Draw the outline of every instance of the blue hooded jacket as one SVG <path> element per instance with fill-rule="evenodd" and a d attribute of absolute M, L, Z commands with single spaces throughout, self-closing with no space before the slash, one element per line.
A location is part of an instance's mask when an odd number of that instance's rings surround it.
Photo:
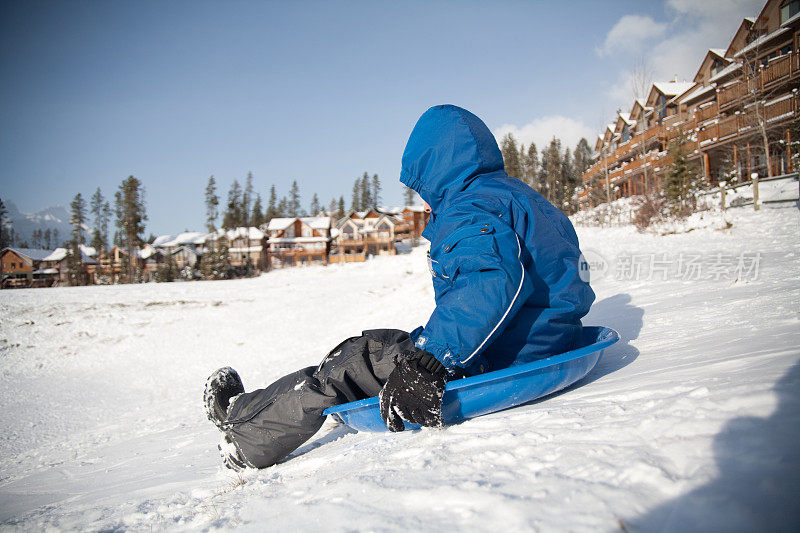
<path fill-rule="evenodd" d="M 594 292 L 579 274 L 580 253 L 577 235 L 567 217 L 523 182 L 506 174 L 501 153 L 491 132 L 479 118 L 464 109 L 450 105 L 434 106 L 423 114 L 412 131 L 402 158 L 401 182 L 416 191 L 432 208 L 432 216 L 422 235 L 430 241 L 430 259 L 436 306 L 427 324 L 411 333 L 416 346 L 430 352 L 450 370 L 459 367 L 470 374 L 521 364 L 569 350 L 577 340 L 583 318 L 594 299 Z"/>

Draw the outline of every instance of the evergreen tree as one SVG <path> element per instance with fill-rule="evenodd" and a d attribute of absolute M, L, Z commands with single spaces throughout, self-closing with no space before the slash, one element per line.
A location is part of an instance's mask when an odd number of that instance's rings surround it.
<path fill-rule="evenodd" d="M 222 237 L 217 241 L 216 250 L 217 256 L 215 260 L 215 273 L 216 279 L 226 279 L 230 277 L 231 266 L 229 260 L 229 243 L 227 237 Z"/>
<path fill-rule="evenodd" d="M 262 204 L 260 194 L 257 194 L 253 207 L 252 212 L 250 219 L 250 225 L 256 227 L 261 227 L 264 223 L 264 215 L 262 211 Z"/>
<path fill-rule="evenodd" d="M 253 196 L 254 192 L 252 171 L 247 173 L 246 184 L 243 195 L 242 200 L 241 216 L 240 225 L 247 227 L 254 225 L 250 220 L 251 210 L 251 205 L 253 201 Z"/>
<path fill-rule="evenodd" d="M 284 195 L 279 202 L 277 207 L 278 217 L 286 217 L 290 216 L 289 213 L 289 203 L 286 197 Z"/>
<path fill-rule="evenodd" d="M 505 171 L 510 176 L 522 179 L 522 169 L 516 140 L 512 134 L 508 133 L 503 138 L 501 144 L 501 151 L 503 158 Z"/>
<path fill-rule="evenodd" d="M 92 234 L 91 246 L 99 252 L 106 250 L 108 246 L 108 229 L 111 213 L 109 202 L 104 197 L 99 186 L 92 196 L 90 203 L 90 211 L 93 217 L 94 227 Z"/>
<path fill-rule="evenodd" d="M 6 207 L 0 198 L 0 249 L 7 247 L 12 246 L 11 235 L 10 231 L 6 229 L 7 213 Z"/>
<path fill-rule="evenodd" d="M 296 180 L 292 184 L 289 194 L 288 212 L 290 217 L 297 217 L 301 216 L 301 209 L 299 187 Z"/>
<path fill-rule="evenodd" d="M 204 280 L 227 279 L 230 268 L 228 258 L 228 250 L 229 250 L 227 238 L 223 237 L 215 239 L 209 239 L 205 250 L 201 258 L 199 269 Z"/>
<path fill-rule="evenodd" d="M 555 137 L 553 137 L 547 149 L 542 161 L 542 171 L 544 175 L 543 183 L 545 190 L 545 197 L 552 203 L 558 205 L 562 200 L 563 191 L 561 186 L 562 168 L 561 142 Z"/>
<path fill-rule="evenodd" d="M 535 187 L 541 169 L 537 147 L 535 143 L 531 142 L 524 154 L 522 158 L 524 171 L 524 177 L 523 181 L 531 187 Z"/>
<path fill-rule="evenodd" d="M 215 226 L 218 215 L 219 198 L 216 193 L 216 183 L 213 175 L 211 175 L 208 182 L 205 192 L 206 224 L 207 231 L 210 233 L 215 231 Z"/>
<path fill-rule="evenodd" d="M 379 176 L 377 174 L 373 174 L 372 181 L 372 200 L 375 207 L 379 206 L 381 202 L 381 192 L 382 188 L 380 182 Z"/>
<path fill-rule="evenodd" d="M 404 185 L 403 194 L 404 201 L 404 205 L 409 206 L 414 205 L 416 192 L 409 187 Z"/>
<path fill-rule="evenodd" d="M 359 183 L 360 197 L 360 202 L 361 210 L 367 210 L 374 207 L 374 202 L 372 196 L 372 192 L 369 175 L 365 171 Z"/>
<path fill-rule="evenodd" d="M 44 233 L 44 244 L 45 248 L 50 249 L 54 247 L 55 246 L 51 246 L 51 229 L 47 228 Z"/>
<path fill-rule="evenodd" d="M 86 283 L 86 270 L 82 260 L 82 255 L 80 245 L 85 244 L 84 228 L 86 217 L 86 204 L 79 192 L 74 198 L 70 205 L 71 211 L 70 223 L 72 227 L 72 238 L 70 242 L 70 248 L 68 252 L 68 267 L 69 271 L 68 280 L 70 285 L 82 285 Z"/>
<path fill-rule="evenodd" d="M 281 216 L 278 208 L 277 201 L 277 197 L 276 190 L 273 184 L 270 189 L 270 194 L 269 196 L 265 219 L 265 223 L 267 224 L 274 218 Z"/>
<path fill-rule="evenodd" d="M 312 199 L 309 212 L 310 216 L 318 216 L 322 210 L 318 197 L 316 193 L 314 193 Z"/>
<path fill-rule="evenodd" d="M 562 159 L 561 180 L 561 185 L 562 197 L 560 198 L 561 204 L 557 207 L 568 214 L 572 214 L 575 210 L 574 192 L 577 186 L 577 181 L 573 165 L 573 159 L 571 149 L 567 148 Z"/>
<path fill-rule="evenodd" d="M 145 208 L 144 189 L 140 181 L 135 176 L 130 176 L 121 183 L 115 195 L 115 208 L 117 219 L 118 237 L 120 244 L 128 253 L 124 262 L 128 282 L 133 282 L 136 276 L 137 259 L 137 251 L 141 243 L 147 217 Z"/>
<path fill-rule="evenodd" d="M 694 207 L 694 196 L 698 183 L 698 175 L 696 167 L 690 164 L 688 158 L 689 152 L 687 148 L 688 140 L 687 135 L 683 131 L 668 145 L 668 155 L 672 161 L 669 165 L 664 186 L 664 193 L 668 209 L 673 215 L 681 217 L 690 214 Z"/>
<path fill-rule="evenodd" d="M 54 228 L 53 231 L 52 235 L 54 247 L 59 247 L 59 243 L 60 244 L 58 239 L 59 233 L 57 228 Z"/>
<path fill-rule="evenodd" d="M 335 215 L 337 208 L 337 202 L 335 198 L 332 198 L 328 206 L 328 216 L 333 217 L 335 217 Z"/>
<path fill-rule="evenodd" d="M 362 210 L 361 201 L 361 196 L 362 198 L 361 189 L 361 180 L 357 178 L 354 183 L 352 194 L 351 210 L 356 212 Z"/>
<path fill-rule="evenodd" d="M 234 179 L 228 194 L 227 208 L 223 218 L 222 227 L 225 229 L 231 229 L 237 227 L 242 226 L 244 217 L 242 213 L 243 206 L 242 197 L 242 191 L 238 181 Z"/>
<path fill-rule="evenodd" d="M 79 192 L 74 198 L 70 205 L 71 209 L 71 214 L 70 223 L 72 227 L 72 242 L 79 244 L 85 244 L 84 226 L 86 221 L 86 204 Z"/>
<path fill-rule="evenodd" d="M 576 147 L 573 156 L 573 167 L 575 172 L 580 176 L 591 166 L 592 156 L 592 150 L 588 142 L 585 138 L 581 138 Z"/>
<path fill-rule="evenodd" d="M 339 200 L 338 202 L 337 219 L 343 218 L 344 217 L 346 213 L 345 208 L 345 203 L 343 195 L 341 195 Z"/>

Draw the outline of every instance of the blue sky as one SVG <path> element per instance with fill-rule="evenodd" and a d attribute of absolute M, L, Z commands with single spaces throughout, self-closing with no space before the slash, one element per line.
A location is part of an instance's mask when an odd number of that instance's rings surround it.
<path fill-rule="evenodd" d="M 353 180 L 365 171 L 382 176 L 384 204 L 401 203 L 401 186 L 397 183 L 403 146 L 418 116 L 431 105 L 453 102 L 478 114 L 498 136 L 509 130 L 539 144 L 556 134 L 572 145 L 581 135 L 594 136 L 619 106 L 630 108 L 629 72 L 638 57 L 647 56 L 655 79 L 692 78 L 707 47 L 725 47 L 743 16 L 755 16 L 763 3 L 751 0 L 570 2 L 154 2 L 0 1 L 0 196 L 27 212 L 69 202 L 78 191 L 88 198 L 99 185 L 109 199 L 122 179 L 133 174 L 146 185 L 149 221 L 146 233 L 170 233 L 204 227 L 203 188 L 213 173 L 223 199 L 231 182 L 253 171 L 256 190 L 265 200 L 272 183 L 283 196 L 297 179 L 306 208 L 315 191 L 324 204 L 343 194 L 348 205 Z"/>

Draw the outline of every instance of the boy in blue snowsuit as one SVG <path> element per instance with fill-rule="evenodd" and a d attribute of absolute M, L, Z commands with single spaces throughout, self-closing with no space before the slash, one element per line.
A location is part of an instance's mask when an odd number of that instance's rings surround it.
<path fill-rule="evenodd" d="M 216 371 L 207 382 L 204 398 L 208 415 L 224 434 L 221 448 L 226 465 L 233 468 L 270 466 L 286 456 L 313 435 L 324 422 L 323 410 L 331 406 L 379 395 L 381 415 L 391 431 L 403 431 L 405 421 L 429 427 L 442 425 L 441 404 L 446 380 L 509 367 L 570 350 L 577 341 L 583 318 L 594 299 L 594 292 L 579 275 L 579 251 L 577 235 L 567 217 L 521 181 L 506 175 L 500 150 L 487 126 L 473 114 L 457 106 L 443 105 L 430 108 L 415 125 L 403 154 L 401 182 L 416 191 L 433 211 L 423 236 L 431 242 L 429 262 L 433 278 L 436 306 L 426 325 L 408 333 L 397 330 L 372 330 L 344 341 L 332 350 L 318 367 L 309 367 L 284 377 L 266 388 L 246 393 L 237 373 L 228 367 Z"/>

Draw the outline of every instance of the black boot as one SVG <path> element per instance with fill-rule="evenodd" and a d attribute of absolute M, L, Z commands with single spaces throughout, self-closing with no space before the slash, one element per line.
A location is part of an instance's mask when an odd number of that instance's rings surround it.
<path fill-rule="evenodd" d="M 237 372 L 233 369 L 229 367 L 223 367 L 214 372 L 208 379 L 205 385 L 204 396 L 204 403 L 208 419 L 211 421 L 221 430 L 225 429 L 224 424 L 226 420 L 231 399 L 236 396 L 245 392 L 242 382 Z"/>
<path fill-rule="evenodd" d="M 238 472 L 243 470 L 248 467 L 229 435 L 223 433 L 222 439 L 218 445 L 218 449 L 223 460 L 225 466 L 230 469 Z"/>

